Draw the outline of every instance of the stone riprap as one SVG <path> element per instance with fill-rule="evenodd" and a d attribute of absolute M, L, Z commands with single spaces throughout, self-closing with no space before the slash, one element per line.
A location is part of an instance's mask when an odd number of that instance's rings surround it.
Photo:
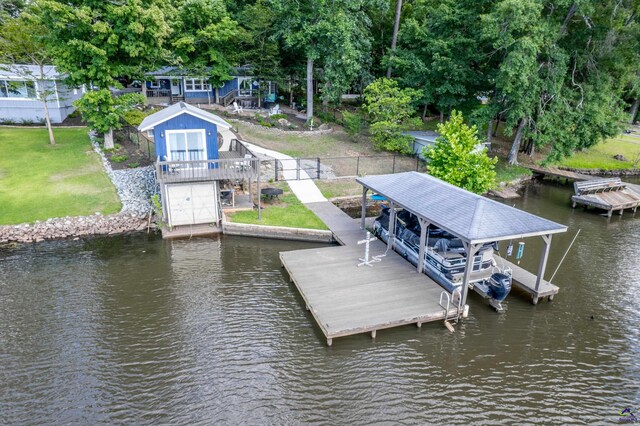
<path fill-rule="evenodd" d="M 45 221 L 37 221 L 31 224 L 23 224 L 11 226 L 0 226 L 0 243 L 15 242 L 39 242 L 47 240 L 88 236 L 113 235 L 145 230 L 148 226 L 148 219 L 121 213 L 110 215 L 102 215 L 97 213 L 90 216 L 80 216 L 49 219 Z"/>
<path fill-rule="evenodd" d="M 119 197 L 122 203 L 121 213 L 127 213 L 139 217 L 144 217 L 148 216 L 152 209 L 150 198 L 158 192 L 158 188 L 155 177 L 153 166 L 142 167 L 133 169 L 113 170 L 108 160 L 97 142 L 94 134 L 90 134 L 91 140 L 95 151 L 100 157 L 106 172 L 116 188 Z"/>

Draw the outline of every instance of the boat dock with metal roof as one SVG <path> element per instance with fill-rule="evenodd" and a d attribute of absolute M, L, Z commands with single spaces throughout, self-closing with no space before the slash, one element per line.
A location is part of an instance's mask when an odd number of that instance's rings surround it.
<path fill-rule="evenodd" d="M 470 265 L 475 254 L 485 243 L 538 236 L 543 237 L 544 245 L 537 277 L 514 264 L 514 280 L 522 280 L 534 303 L 546 295 L 549 283 L 543 280 L 553 234 L 567 231 L 567 227 L 469 192 L 422 173 L 409 172 L 390 175 L 369 176 L 355 179 L 363 186 L 363 205 L 360 225 L 331 203 L 313 203 L 306 205 L 325 222 L 344 246 L 281 252 L 280 259 L 326 338 L 329 346 L 334 338 L 368 332 L 375 338 L 377 330 L 410 324 L 421 324 L 432 321 L 460 320 L 467 309 L 466 300 L 472 271 Z M 423 265 L 419 263 L 416 268 L 379 240 L 370 241 L 370 258 L 364 257 L 365 217 L 368 190 L 379 194 L 389 202 L 394 223 L 397 209 L 405 209 L 418 217 L 424 231 L 431 223 L 461 239 L 467 256 L 467 260 L 461 294 L 455 304 L 451 294 L 422 272 Z M 420 236 L 422 258 L 427 234 L 425 230 Z M 380 255 L 379 260 L 363 266 L 364 262 Z M 390 227 L 390 243 L 394 240 L 393 227 Z"/>

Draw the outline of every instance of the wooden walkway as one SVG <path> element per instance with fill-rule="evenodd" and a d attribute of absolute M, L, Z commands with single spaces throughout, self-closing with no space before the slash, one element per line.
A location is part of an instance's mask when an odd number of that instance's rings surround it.
<path fill-rule="evenodd" d="M 355 221 L 330 202 L 320 202 L 307 204 L 327 225 L 334 233 L 335 237 L 345 245 L 280 253 L 281 262 L 303 298 L 307 308 L 311 313 L 325 336 L 330 347 L 334 338 L 369 332 L 374 339 L 378 330 L 411 324 L 419 325 L 432 321 L 445 320 L 446 312 L 440 304 L 440 296 L 445 290 L 424 274 L 419 274 L 412 265 L 390 249 L 382 261 L 369 266 L 357 266 L 364 254 L 364 245 L 357 245 L 357 241 L 363 239 L 365 234 Z M 387 245 L 377 240 L 371 243 L 371 255 L 379 255 L 386 251 Z M 449 319 L 458 315 L 457 309 L 450 307 L 448 314 Z M 447 299 L 443 295 L 443 304 Z"/>
<path fill-rule="evenodd" d="M 500 267 L 504 266 L 512 269 L 512 285 L 530 295 L 532 299 L 532 303 L 535 304 L 541 299 L 548 297 L 548 300 L 553 300 L 553 298 L 559 291 L 559 287 L 547 281 L 542 280 L 538 289 L 536 290 L 535 286 L 537 277 L 536 275 L 503 258 L 494 253 L 494 257 L 497 263 Z"/>

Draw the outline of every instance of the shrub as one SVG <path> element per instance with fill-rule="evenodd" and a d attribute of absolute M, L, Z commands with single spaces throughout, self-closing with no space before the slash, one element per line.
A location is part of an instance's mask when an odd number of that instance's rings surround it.
<path fill-rule="evenodd" d="M 343 122 L 343 126 L 347 134 L 353 138 L 360 134 L 362 127 L 362 118 L 360 115 L 352 113 L 348 111 L 342 111 Z"/>
<path fill-rule="evenodd" d="M 423 153 L 429 160 L 428 168 L 430 174 L 455 185 L 475 193 L 483 193 L 490 189 L 494 186 L 496 177 L 495 166 L 498 158 L 490 159 L 486 153 L 486 149 L 478 150 L 479 140 L 477 136 L 477 126 L 470 127 L 464 123 L 461 113 L 454 110 L 446 123 L 438 125 L 438 132 L 442 135 L 437 138 L 435 146 L 423 149 Z"/>
<path fill-rule="evenodd" d="M 260 125 L 264 127 L 268 127 L 269 128 L 274 127 L 274 125 L 271 121 L 263 119 L 262 118 L 259 122 Z"/>
<path fill-rule="evenodd" d="M 24 118 L 22 119 L 21 120 L 21 124 L 24 125 L 30 125 L 34 124 L 34 121 L 32 119 Z"/>
<path fill-rule="evenodd" d="M 140 163 L 138 162 L 132 162 L 127 164 L 127 166 L 130 168 L 136 168 L 140 166 Z"/>
<path fill-rule="evenodd" d="M 125 155 L 115 155 L 110 158 L 111 162 L 120 163 L 124 162 L 129 158 Z"/>
<path fill-rule="evenodd" d="M 276 120 L 276 121 L 280 119 L 287 119 L 287 115 L 282 113 L 280 113 L 272 115 L 268 118 L 271 120 Z"/>
<path fill-rule="evenodd" d="M 138 126 L 146 116 L 147 116 L 154 111 L 144 112 L 136 108 L 130 110 L 123 113 L 122 117 L 126 123 L 132 126 Z"/>

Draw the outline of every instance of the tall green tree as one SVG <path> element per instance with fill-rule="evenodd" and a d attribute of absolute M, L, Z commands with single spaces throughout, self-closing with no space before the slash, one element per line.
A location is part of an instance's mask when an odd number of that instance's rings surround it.
<path fill-rule="evenodd" d="M 197 75 L 207 75 L 213 85 L 217 86 L 230 79 L 231 65 L 237 62 L 239 56 L 240 38 L 242 30 L 228 12 L 223 0 L 185 0 L 178 5 L 176 12 L 176 21 L 173 26 L 174 32 L 171 38 L 171 49 L 179 66 Z"/>
<path fill-rule="evenodd" d="M 324 82 L 322 96 L 324 101 L 337 100 L 346 91 L 359 74 L 363 65 L 369 63 L 370 37 L 368 30 L 371 24 L 367 11 L 373 8 L 387 7 L 387 3 L 380 0 L 270 0 L 270 4 L 273 8 L 277 16 L 276 34 L 282 41 L 285 48 L 292 54 L 301 54 L 306 60 L 307 98 L 307 119 L 313 118 L 313 86 L 314 66 L 318 61 L 323 68 Z"/>
<path fill-rule="evenodd" d="M 50 97 L 54 94 L 53 85 L 45 71 L 45 66 L 52 64 L 52 59 L 45 47 L 45 40 L 47 36 L 47 30 L 30 14 L 26 12 L 15 18 L 10 18 L 0 25 L 0 64 L 0 68 L 9 65 L 10 70 L 27 80 L 34 80 L 37 84 L 38 97 L 43 105 L 45 122 L 49 137 L 49 143 L 55 146 L 55 140 L 51 123 L 49 108 Z M 24 64 L 35 65 L 39 71 L 34 73 L 31 68 L 22 66 Z"/>
<path fill-rule="evenodd" d="M 424 156 L 429 159 L 428 168 L 430 174 L 445 181 L 475 193 L 484 193 L 495 185 L 496 174 L 494 168 L 498 158 L 489 158 L 486 153 L 486 149 L 479 149 L 481 142 L 477 136 L 477 127 L 465 124 L 461 113 L 454 110 L 446 123 L 437 125 L 440 134 L 434 146 L 424 149 Z"/>
<path fill-rule="evenodd" d="M 163 9 L 169 6 L 161 0 L 124 0 L 116 2 L 93 0 L 38 0 L 38 16 L 41 23 L 48 30 L 47 47 L 59 70 L 68 74 L 73 85 L 90 84 L 102 88 L 119 85 L 117 79 L 124 76 L 133 77 L 141 77 L 145 71 L 155 67 L 167 58 L 166 41 L 170 33 Z"/>

